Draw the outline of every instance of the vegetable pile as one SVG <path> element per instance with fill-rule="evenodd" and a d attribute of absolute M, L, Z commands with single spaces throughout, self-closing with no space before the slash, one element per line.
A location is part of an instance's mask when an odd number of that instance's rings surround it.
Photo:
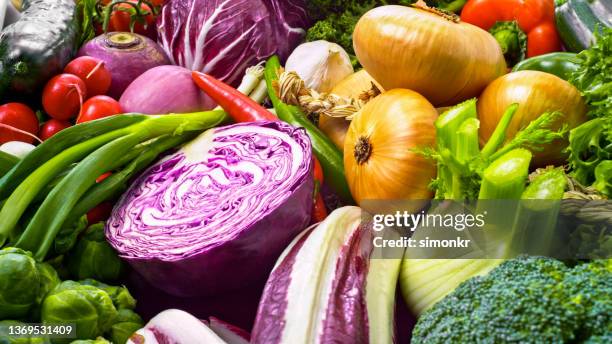
<path fill-rule="evenodd" d="M 0 0 L 0 343 L 80 344 L 413 343 L 612 343 L 612 6 L 605 0 Z"/>

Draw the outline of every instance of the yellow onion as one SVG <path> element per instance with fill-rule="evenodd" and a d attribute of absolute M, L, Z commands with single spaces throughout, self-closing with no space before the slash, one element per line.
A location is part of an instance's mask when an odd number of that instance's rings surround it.
<path fill-rule="evenodd" d="M 416 92 L 405 89 L 395 89 L 386 92 L 371 100 L 351 122 L 345 141 L 344 152 L 344 161 L 346 177 L 353 197 L 357 203 L 364 207 L 363 200 L 427 200 L 433 195 L 428 187 L 436 172 L 434 163 L 413 150 L 435 145 L 435 130 L 434 123 L 437 117 L 437 111 L 428 100 Z"/>
<path fill-rule="evenodd" d="M 354 48 L 359 61 L 373 78 L 380 82 L 385 89 L 400 88 L 411 89 L 423 95 L 436 106 L 454 105 L 464 100 L 477 96 L 493 80 L 506 72 L 506 66 L 501 49 L 494 37 L 487 32 L 471 24 L 460 22 L 457 16 L 437 12 L 433 9 L 426 10 L 418 8 L 390 5 L 375 8 L 366 13 L 357 23 L 353 36 Z"/>
<path fill-rule="evenodd" d="M 507 107 L 514 103 L 518 103 L 519 107 L 511 122 L 506 135 L 506 141 L 510 140 L 517 132 L 545 112 L 559 111 L 563 113 L 551 128 L 558 129 L 565 123 L 570 129 L 586 121 L 587 108 L 578 89 L 566 81 L 554 75 L 538 71 L 518 71 L 503 76 L 492 82 L 484 91 L 478 101 L 478 114 L 480 122 L 480 128 L 479 132 L 481 143 L 486 142 L 494 130 Z M 567 140 L 558 140 L 550 144 L 543 146 L 541 152 L 534 152 L 534 165 L 538 167 L 562 163 L 565 156 L 563 151 L 567 145 Z"/>
<path fill-rule="evenodd" d="M 363 68 L 361 70 L 348 76 L 341 81 L 332 89 L 331 93 L 344 97 L 357 98 L 363 93 L 371 89 L 374 82 L 380 90 L 382 88 Z M 346 132 L 350 124 L 350 121 L 344 118 L 332 117 L 325 115 L 321 115 L 319 119 L 319 127 L 332 141 L 338 148 L 343 149 Z"/>

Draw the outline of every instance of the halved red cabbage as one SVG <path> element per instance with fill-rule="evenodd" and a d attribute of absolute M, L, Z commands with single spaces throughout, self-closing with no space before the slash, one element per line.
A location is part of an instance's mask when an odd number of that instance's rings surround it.
<path fill-rule="evenodd" d="M 289 245 L 277 262 L 267 282 L 259 307 L 251 338 L 252 344 L 277 344 L 295 342 L 318 344 L 329 343 L 394 343 L 394 318 L 395 294 L 401 259 L 373 259 L 375 250 L 372 229 L 361 220 L 369 218 L 357 207 L 349 206 L 337 209 L 315 228 L 305 230 Z"/>
<path fill-rule="evenodd" d="M 275 54 L 284 60 L 303 39 L 308 23 L 304 0 L 170 0 L 163 8 L 157 22 L 158 41 L 175 64 L 209 74 L 236 87 L 247 68 Z"/>
<path fill-rule="evenodd" d="M 115 206 L 106 226 L 106 235 L 109 242 L 130 265 L 152 285 L 176 296 L 214 295 L 265 279 L 282 250 L 308 224 L 311 213 L 313 188 L 311 143 L 305 131 L 281 122 L 258 122 L 228 126 L 209 130 L 174 154 L 168 156 L 148 169 L 132 185 Z"/>

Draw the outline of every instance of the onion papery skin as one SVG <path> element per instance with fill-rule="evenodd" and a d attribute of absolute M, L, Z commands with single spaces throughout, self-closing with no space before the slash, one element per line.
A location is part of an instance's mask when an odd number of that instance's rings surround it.
<path fill-rule="evenodd" d="M 371 100 L 352 121 L 346 136 L 344 151 L 345 172 L 352 195 L 356 202 L 363 207 L 363 200 L 426 200 L 432 198 L 432 191 L 427 186 L 436 175 L 435 164 L 414 150 L 435 146 L 436 137 L 434 123 L 438 115 L 436 109 L 421 95 L 413 91 L 404 89 L 395 89 L 386 92 Z M 359 163 L 354 151 L 363 137 L 367 140 L 370 152 L 365 162 Z M 375 212 L 375 208 L 363 210 Z"/>
<path fill-rule="evenodd" d="M 479 133 L 481 145 L 489 139 L 506 109 L 513 103 L 518 103 L 519 106 L 506 133 L 506 142 L 514 137 L 516 133 L 545 112 L 559 111 L 563 113 L 552 128 L 559 129 L 564 123 L 571 129 L 586 121 L 587 108 L 578 89 L 566 81 L 554 75 L 538 71 L 517 71 L 503 76 L 497 79 L 486 88 L 480 97 L 477 104 L 480 127 Z M 543 146 L 541 151 L 534 151 L 533 165 L 537 167 L 544 167 L 550 164 L 556 165 L 564 163 L 566 155 L 564 151 L 568 144 L 567 140 L 558 140 Z"/>
<path fill-rule="evenodd" d="M 184 297 L 213 295 L 232 290 L 265 279 L 278 256 L 290 241 L 308 225 L 310 219 L 314 186 L 312 174 L 312 150 L 310 141 L 305 131 L 281 122 L 256 122 L 228 126 L 209 130 L 175 153 L 164 158 L 143 173 L 117 203 L 106 226 L 106 238 L 119 254 L 150 284 L 170 294 Z"/>
<path fill-rule="evenodd" d="M 335 210 L 320 224 L 301 233 L 287 248 L 279 259 L 266 284 L 251 337 L 251 344 L 309 343 L 316 344 L 333 343 L 392 343 L 394 335 L 394 317 L 395 293 L 400 267 L 400 259 L 377 259 L 373 242 L 373 232 L 364 219 L 369 218 L 358 207 L 348 206 Z"/>
<path fill-rule="evenodd" d="M 500 47 L 494 37 L 487 32 L 473 25 L 462 22 L 454 22 L 436 14 L 415 8 L 392 5 L 374 8 L 360 18 L 353 34 L 353 41 L 357 58 L 370 75 L 382 85 L 384 89 L 404 88 L 413 90 L 423 95 L 435 106 L 455 105 L 462 101 L 479 95 L 490 82 L 506 72 L 506 64 Z"/>
<path fill-rule="evenodd" d="M 382 91 L 382 87 L 369 75 L 365 69 L 361 69 L 361 70 L 352 74 L 345 78 L 332 89 L 331 93 L 339 96 L 357 99 L 362 93 L 372 89 L 372 82 Z M 351 122 L 345 118 L 338 118 L 332 117 L 322 114 L 319 118 L 319 127 L 332 141 L 339 149 L 343 150 L 346 133 Z"/>

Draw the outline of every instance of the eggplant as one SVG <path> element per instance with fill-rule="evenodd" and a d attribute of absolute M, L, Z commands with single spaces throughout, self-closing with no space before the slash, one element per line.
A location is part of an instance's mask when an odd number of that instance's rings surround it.
<path fill-rule="evenodd" d="M 24 93 L 29 94 L 37 91 L 54 75 L 60 73 L 67 63 L 75 56 L 79 31 L 79 23 L 77 6 L 75 0 L 29 0 L 21 2 L 22 16 L 18 21 L 4 28 L 0 34 L 0 98 L 4 98 L 7 94 L 18 93 Z"/>

